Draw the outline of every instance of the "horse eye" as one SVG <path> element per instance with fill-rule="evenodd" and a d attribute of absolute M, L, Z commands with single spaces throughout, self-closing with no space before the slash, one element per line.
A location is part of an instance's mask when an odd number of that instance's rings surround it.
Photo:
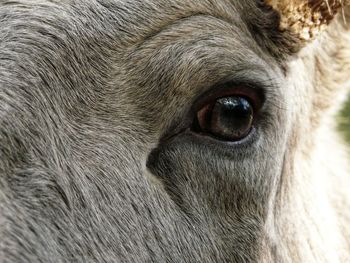
<path fill-rule="evenodd" d="M 220 98 L 211 103 L 206 105 L 197 112 L 197 132 L 207 134 L 221 140 L 230 141 L 239 141 L 246 137 L 252 129 L 254 120 L 254 107 L 248 98 L 240 96 L 232 96 Z"/>

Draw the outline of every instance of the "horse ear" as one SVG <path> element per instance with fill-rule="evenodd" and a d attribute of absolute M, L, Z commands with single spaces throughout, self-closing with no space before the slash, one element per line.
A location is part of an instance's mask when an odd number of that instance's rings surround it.
<path fill-rule="evenodd" d="M 280 15 L 280 30 L 283 31 L 289 30 L 299 38 L 303 42 L 307 42 L 315 38 L 320 32 L 324 30 L 327 26 L 334 18 L 337 13 L 345 6 L 350 6 L 350 0 L 265 0 L 266 4 L 274 8 Z"/>

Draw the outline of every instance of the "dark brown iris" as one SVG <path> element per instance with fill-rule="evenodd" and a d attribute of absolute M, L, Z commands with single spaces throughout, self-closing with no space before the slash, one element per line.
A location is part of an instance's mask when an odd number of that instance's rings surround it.
<path fill-rule="evenodd" d="M 218 99 L 211 104 L 204 106 L 197 114 L 199 128 L 201 132 L 207 133 L 219 139 L 229 141 L 237 141 L 242 139 L 248 135 L 252 128 L 254 117 L 254 110 L 252 105 L 245 97 L 233 96 L 231 97 L 226 97 Z"/>

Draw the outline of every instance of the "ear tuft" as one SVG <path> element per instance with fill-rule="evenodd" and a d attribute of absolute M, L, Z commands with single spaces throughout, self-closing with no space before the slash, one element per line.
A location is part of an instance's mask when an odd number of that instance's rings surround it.
<path fill-rule="evenodd" d="M 283 31 L 289 30 L 299 38 L 303 42 L 307 42 L 316 38 L 319 33 L 323 31 L 341 9 L 346 6 L 350 6 L 350 0 L 265 0 L 266 4 L 272 7 L 279 13 L 281 18 L 280 23 L 280 30 Z"/>

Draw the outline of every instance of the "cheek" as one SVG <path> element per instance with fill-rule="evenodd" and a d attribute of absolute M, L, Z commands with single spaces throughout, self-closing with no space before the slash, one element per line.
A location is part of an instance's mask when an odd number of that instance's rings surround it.
<path fill-rule="evenodd" d="M 199 210 L 205 214 L 218 213 L 239 214 L 244 215 L 245 211 L 241 211 L 239 207 L 250 207 L 247 211 L 266 211 L 271 196 L 281 173 L 285 148 L 285 142 L 283 138 L 277 138 L 274 134 L 270 139 L 260 138 L 250 146 L 224 151 L 223 147 L 203 144 L 200 140 L 193 139 L 190 135 L 181 135 L 166 144 L 161 145 L 150 154 L 147 165 L 151 174 L 164 184 L 164 188 L 176 203 L 192 214 L 197 214 Z M 261 214 L 262 218 L 266 214 Z"/>

